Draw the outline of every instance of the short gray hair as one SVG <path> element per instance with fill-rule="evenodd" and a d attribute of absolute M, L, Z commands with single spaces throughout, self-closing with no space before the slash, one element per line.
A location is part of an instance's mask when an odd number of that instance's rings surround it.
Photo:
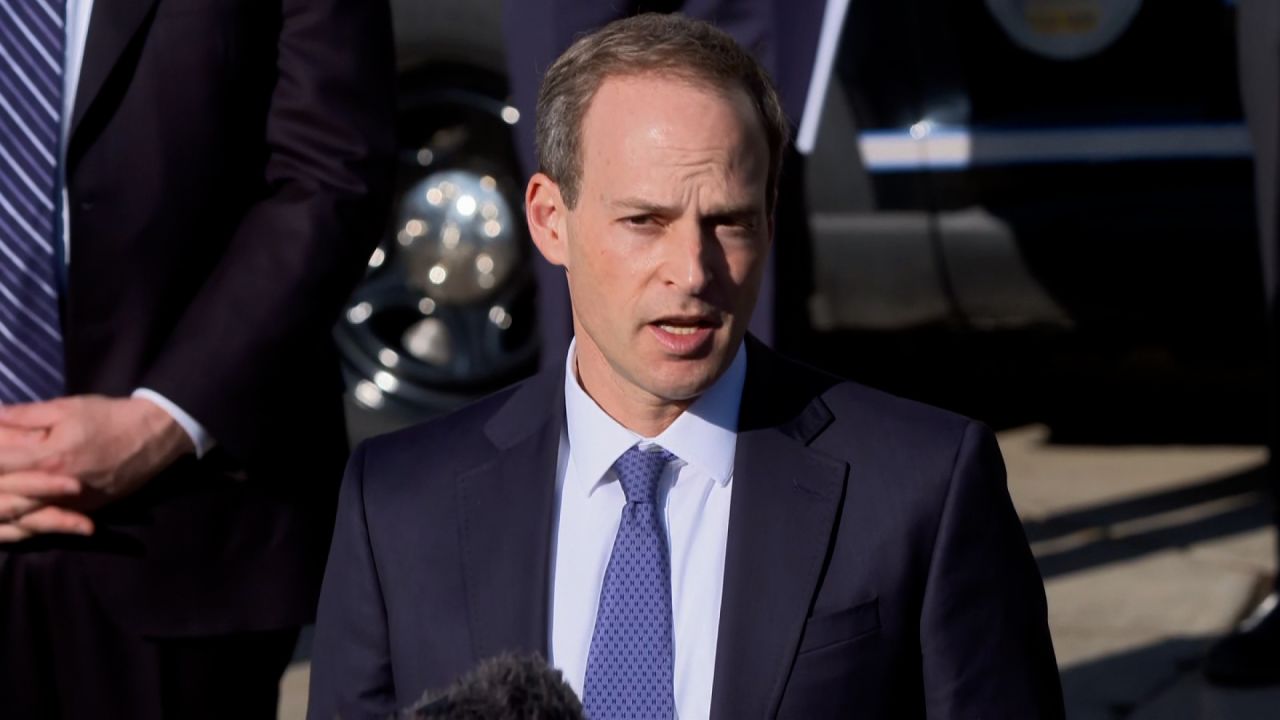
<path fill-rule="evenodd" d="M 541 85 L 537 103 L 536 144 L 540 169 L 560 186 L 562 197 L 570 209 L 576 206 L 583 170 L 581 150 L 582 123 L 592 98 L 606 78 L 664 72 L 685 80 L 727 89 L 740 87 L 750 97 L 764 129 L 770 154 L 767 193 L 768 210 L 772 212 L 783 157 L 790 129 L 776 90 L 764 68 L 729 35 L 708 23 L 676 14 L 645 13 L 610 23 L 603 28 L 579 38 L 548 68 Z"/>

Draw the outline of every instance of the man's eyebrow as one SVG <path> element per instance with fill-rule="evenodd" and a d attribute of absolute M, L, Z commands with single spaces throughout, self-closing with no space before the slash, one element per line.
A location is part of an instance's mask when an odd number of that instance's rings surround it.
<path fill-rule="evenodd" d="M 616 209 L 660 216 L 676 216 L 682 214 L 682 209 L 676 206 L 669 206 L 656 202 L 639 198 L 622 198 L 608 203 Z M 761 213 L 760 206 L 754 202 L 746 204 L 714 207 L 704 214 L 703 218 L 707 220 L 739 220 L 755 218 Z"/>
<path fill-rule="evenodd" d="M 680 214 L 679 208 L 640 198 L 623 198 L 609 202 L 611 206 L 618 209 L 662 216 L 676 215 Z"/>

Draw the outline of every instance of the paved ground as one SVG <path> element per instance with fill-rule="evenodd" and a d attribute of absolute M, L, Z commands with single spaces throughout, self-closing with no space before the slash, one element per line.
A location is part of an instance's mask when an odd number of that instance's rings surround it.
<path fill-rule="evenodd" d="M 1258 470 L 1266 458 L 1263 449 L 1252 446 L 1158 446 L 1065 444 L 1052 441 L 1046 426 L 1028 425 L 999 433 L 1009 470 L 1010 488 L 1045 576 L 1052 629 L 1072 720 L 1273 720 L 1280 716 L 1280 691 L 1227 692 L 1210 689 L 1199 680 L 1198 665 L 1207 641 L 1231 628 L 1265 591 L 1275 573 L 1272 530 Z M 285 678 L 280 718 L 303 718 L 308 666 L 299 662 Z"/>
<path fill-rule="evenodd" d="M 1053 632 L 1070 716 L 1074 720 L 1129 718 L 1148 720 L 1273 720 L 1280 716 L 1280 689 L 1268 692 L 1227 692 L 1210 689 L 1199 678 L 1198 666 L 1207 642 L 1234 626 L 1268 587 L 1275 568 L 1269 501 L 1260 484 L 1265 451 L 1258 447 L 1078 446 L 1052 444 L 1043 425 L 1002 432 L 1000 438 L 1009 469 L 1011 490 L 1045 577 Z"/>

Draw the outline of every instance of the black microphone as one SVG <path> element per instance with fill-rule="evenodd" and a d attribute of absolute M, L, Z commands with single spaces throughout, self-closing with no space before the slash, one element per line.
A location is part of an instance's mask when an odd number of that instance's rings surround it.
<path fill-rule="evenodd" d="M 586 720 L 581 703 L 560 672 L 550 666 L 538 655 L 504 654 L 484 661 L 441 693 L 428 692 L 417 704 L 400 714 L 400 720 Z"/>

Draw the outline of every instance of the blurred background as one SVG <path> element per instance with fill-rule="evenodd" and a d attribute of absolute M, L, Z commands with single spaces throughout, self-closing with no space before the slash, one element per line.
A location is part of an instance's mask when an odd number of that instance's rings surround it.
<path fill-rule="evenodd" d="M 1211 689 L 1198 672 L 1209 642 L 1234 628 L 1273 587 L 1276 543 L 1266 476 L 1269 377 L 1252 148 L 1242 109 L 1237 51 L 1237 3 L 1212 0 L 835 0 L 787 4 L 788 37 L 763 47 L 796 123 L 797 137 L 775 249 L 774 290 L 763 299 L 757 330 L 784 351 L 837 374 L 975 417 L 997 429 L 1008 465 L 1010 488 L 1045 577 L 1053 631 L 1071 718 L 1280 718 L 1280 691 Z M 385 236 L 335 332 L 346 365 L 349 430 L 355 440 L 447 411 L 533 372 L 543 353 L 560 356 L 564 320 L 527 241 L 522 206 L 532 111 L 525 98 L 544 61 L 504 41 L 504 15 L 526 11 L 497 0 L 393 0 L 400 73 L 398 200 Z M 307 676 L 305 637 L 283 693 L 282 717 L 302 717 Z"/>

